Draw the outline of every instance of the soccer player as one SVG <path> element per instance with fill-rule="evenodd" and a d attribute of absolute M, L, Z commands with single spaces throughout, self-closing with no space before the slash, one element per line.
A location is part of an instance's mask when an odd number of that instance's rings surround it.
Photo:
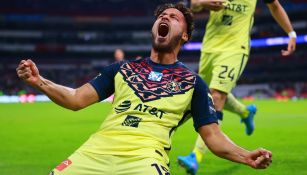
<path fill-rule="evenodd" d="M 181 62 L 176 59 L 182 45 L 191 38 L 193 23 L 192 12 L 182 4 L 166 4 L 157 8 L 155 13 L 156 19 L 152 28 L 152 48 L 150 57 L 132 61 L 117 62 L 103 68 L 98 76 L 81 87 L 74 89 L 62 86 L 48 80 L 40 75 L 35 63 L 30 60 L 22 60 L 16 70 L 19 77 L 24 81 L 44 93 L 52 100 L 60 106 L 76 111 L 98 102 L 115 92 L 115 98 L 110 112 L 97 132 L 92 135 L 89 139 L 66 160 L 54 169 L 50 174 L 59 175 L 111 175 L 115 174 L 126 175 L 169 175 L 169 162 L 168 153 L 171 148 L 171 138 L 176 128 L 192 116 L 195 129 L 202 137 L 212 152 L 220 157 L 258 169 L 267 168 L 272 161 L 272 152 L 261 148 L 251 151 L 246 150 L 233 143 L 219 128 L 212 99 L 207 87 L 200 77 L 191 71 Z"/>
<path fill-rule="evenodd" d="M 223 115 L 222 111 L 225 104 L 225 109 L 238 114 L 246 127 L 245 131 L 247 135 L 251 135 L 254 130 L 254 123 L 253 119 L 256 112 L 256 106 L 252 105 L 246 106 L 239 102 L 230 92 L 235 86 L 238 79 L 242 73 L 248 60 L 250 49 L 250 32 L 253 22 L 253 17 L 256 5 L 256 0 L 191 0 L 191 8 L 197 11 L 201 10 L 205 8 L 210 10 L 210 17 L 206 27 L 206 32 L 203 41 L 199 69 L 200 76 L 209 86 L 217 112 L 219 119 L 222 119 Z M 296 34 L 293 29 L 289 19 L 286 13 L 278 0 L 263 0 L 267 5 L 272 15 L 281 27 L 289 36 L 288 49 L 280 51 L 282 55 L 287 56 L 291 54 L 295 51 L 296 43 Z M 200 136 L 197 139 L 193 152 L 187 156 L 179 156 L 178 161 L 189 173 L 196 174 L 198 167 L 198 163 L 201 162 L 203 154 L 206 150 L 206 147 Z"/>

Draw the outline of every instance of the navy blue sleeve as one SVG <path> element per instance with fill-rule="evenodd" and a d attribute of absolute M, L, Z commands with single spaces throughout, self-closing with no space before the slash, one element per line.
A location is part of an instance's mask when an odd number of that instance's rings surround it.
<path fill-rule="evenodd" d="M 198 133 L 198 128 L 204 125 L 206 125 L 212 123 L 218 123 L 218 120 L 216 115 L 216 111 L 213 103 L 213 99 L 208 95 L 210 93 L 208 88 L 204 81 L 198 76 L 197 75 L 195 87 L 193 94 L 191 105 L 191 113 L 193 118 L 194 126 L 195 129 Z"/>
<path fill-rule="evenodd" d="M 124 63 L 122 62 L 117 62 L 105 67 L 100 71 L 99 75 L 90 81 L 89 82 L 94 88 L 97 92 L 99 96 L 100 101 L 105 99 L 114 93 L 115 89 L 114 88 L 114 80 L 115 76 L 119 70 L 121 65 Z"/>
<path fill-rule="evenodd" d="M 275 1 L 276 0 L 263 0 L 264 3 L 271 3 Z"/>

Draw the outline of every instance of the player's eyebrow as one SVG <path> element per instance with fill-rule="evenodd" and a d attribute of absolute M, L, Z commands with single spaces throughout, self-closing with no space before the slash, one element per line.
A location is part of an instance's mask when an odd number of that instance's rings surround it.
<path fill-rule="evenodd" d="M 167 15 L 167 13 L 166 12 L 162 12 L 159 16 Z"/>
<path fill-rule="evenodd" d="M 172 13 L 162 12 L 159 16 L 169 15 L 171 17 L 177 17 L 175 18 L 179 19 L 179 15 L 175 13 L 171 12 Z"/>
<path fill-rule="evenodd" d="M 171 13 L 170 15 L 171 17 L 175 17 L 179 18 L 179 16 L 175 13 Z"/>

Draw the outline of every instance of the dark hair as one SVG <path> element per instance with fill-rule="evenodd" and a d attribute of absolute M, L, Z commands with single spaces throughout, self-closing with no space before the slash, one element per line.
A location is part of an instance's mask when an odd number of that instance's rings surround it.
<path fill-rule="evenodd" d="M 192 33 L 194 29 L 194 22 L 193 15 L 190 9 L 185 6 L 184 3 L 180 2 L 175 4 L 168 3 L 170 4 L 164 4 L 157 7 L 155 11 L 155 15 L 156 19 L 158 18 L 161 13 L 167 9 L 172 8 L 174 8 L 180 11 L 184 16 L 185 20 L 187 24 L 187 28 L 188 40 L 190 40 L 192 35 Z"/>

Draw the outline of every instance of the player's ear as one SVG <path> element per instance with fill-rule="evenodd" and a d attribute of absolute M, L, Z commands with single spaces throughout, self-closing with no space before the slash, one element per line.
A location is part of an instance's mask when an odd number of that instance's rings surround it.
<path fill-rule="evenodd" d="M 187 33 L 185 32 L 183 32 L 182 37 L 182 41 L 183 39 L 184 43 L 188 41 L 188 37 L 189 38 Z"/>

